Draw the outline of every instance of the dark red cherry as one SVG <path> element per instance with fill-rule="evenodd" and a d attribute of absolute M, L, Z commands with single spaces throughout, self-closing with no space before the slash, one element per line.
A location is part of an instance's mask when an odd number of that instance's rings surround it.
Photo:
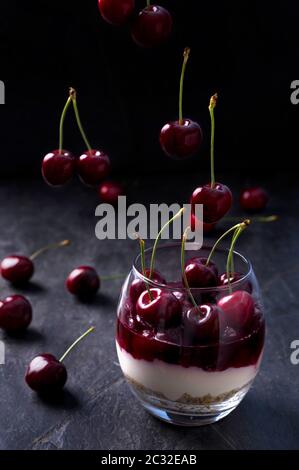
<path fill-rule="evenodd" d="M 193 232 L 201 230 L 203 231 L 203 234 L 207 234 L 212 232 L 215 226 L 215 224 L 207 223 L 203 222 L 196 217 L 195 214 L 191 214 L 191 221 L 190 226 L 191 224 L 191 229 Z"/>
<path fill-rule="evenodd" d="M 242 190 L 240 197 L 240 204 L 243 209 L 247 211 L 259 211 L 263 210 L 266 206 L 268 202 L 269 198 L 267 192 L 261 187 L 253 187 Z"/>
<path fill-rule="evenodd" d="M 203 137 L 201 128 L 198 123 L 185 118 L 182 122 L 176 121 L 165 124 L 160 133 L 160 143 L 163 150 L 167 156 L 177 159 L 186 159 L 197 153 L 201 146 Z"/>
<path fill-rule="evenodd" d="M 100 185 L 98 189 L 98 193 L 102 202 L 107 204 L 116 205 L 118 202 L 118 197 L 124 195 L 124 190 L 123 186 L 119 183 L 114 181 L 106 181 L 101 184 Z"/>
<path fill-rule="evenodd" d="M 24 297 L 20 295 L 13 295 L 6 298 L 0 302 L 0 328 L 8 332 L 13 332 L 25 329 L 28 327 L 32 320 L 32 308 L 30 302 Z"/>
<path fill-rule="evenodd" d="M 184 315 L 183 321 L 184 335 L 184 339 L 192 343 L 196 342 L 203 343 L 207 343 L 214 342 L 219 340 L 219 317 L 222 313 L 220 309 L 215 305 L 201 305 L 197 307 L 193 307 L 188 310 Z"/>
<path fill-rule="evenodd" d="M 244 274 L 236 272 L 230 275 L 230 283 L 233 283 L 238 281 L 244 278 Z M 252 289 L 252 285 L 250 281 L 245 281 L 239 286 L 243 289 L 242 290 L 252 293 L 253 287 Z M 219 276 L 220 285 L 224 286 L 228 286 L 228 282 L 227 273 L 224 273 Z"/>
<path fill-rule="evenodd" d="M 88 298 L 92 297 L 96 294 L 100 287 L 100 279 L 95 269 L 91 267 L 87 266 L 80 266 L 72 271 L 69 275 L 66 281 L 66 286 L 70 293 L 79 297 L 80 298 Z"/>
<path fill-rule="evenodd" d="M 189 287 L 194 288 L 212 287 L 217 286 L 218 280 L 213 265 L 207 266 L 203 263 L 197 258 L 188 261 L 185 266 L 185 273 L 188 283 Z"/>
<path fill-rule="evenodd" d="M 132 37 L 136 44 L 142 47 L 148 48 L 159 45 L 165 42 L 171 34 L 173 23 L 170 13 L 163 7 L 155 5 L 150 5 L 143 9 L 134 20 L 131 32 Z"/>
<path fill-rule="evenodd" d="M 129 19 L 132 14 L 134 10 L 135 4 L 135 0 L 98 0 L 98 6 L 101 14 L 104 20 L 111 24 L 118 26 L 123 24 Z"/>
<path fill-rule="evenodd" d="M 209 184 L 196 188 L 193 193 L 191 197 L 191 203 L 193 207 L 197 204 L 203 204 L 203 221 L 206 223 L 215 223 L 221 219 L 229 210 L 232 204 L 232 195 L 230 189 L 226 186 L 220 183 L 215 183 L 214 188 Z"/>
<path fill-rule="evenodd" d="M 248 292 L 241 290 L 235 292 L 222 298 L 218 301 L 218 305 L 224 313 L 227 323 L 229 326 L 235 329 L 240 329 L 248 325 L 251 321 L 254 314 L 255 308 L 254 301 L 252 297 Z"/>
<path fill-rule="evenodd" d="M 0 268 L 1 273 L 2 277 L 9 281 L 15 285 L 19 285 L 24 284 L 30 280 L 34 272 L 34 267 L 33 263 L 30 258 L 24 256 L 18 255 L 11 255 L 6 257 L 1 261 Z"/>
<path fill-rule="evenodd" d="M 141 294 L 143 292 L 146 290 L 146 285 L 143 280 L 137 278 L 132 281 L 132 282 L 129 289 L 129 296 L 132 302 L 136 302 L 138 298 Z M 166 284 L 166 281 L 160 273 L 156 270 L 154 270 L 152 274 L 151 281 L 160 284 Z M 149 277 L 150 270 L 146 268 L 145 273 L 146 277 Z"/>
<path fill-rule="evenodd" d="M 206 257 L 191 257 L 187 262 L 185 266 L 186 266 L 190 263 L 198 263 L 204 265 L 206 265 L 207 259 Z M 219 273 L 217 265 L 212 261 L 210 259 L 208 266 L 214 273 L 216 278 L 218 277 Z"/>
<path fill-rule="evenodd" d="M 159 284 L 167 284 L 167 282 L 166 280 L 158 270 L 153 270 L 151 278 L 151 281 L 155 282 Z M 150 275 L 150 269 L 145 269 L 145 275 L 148 279 Z"/>
<path fill-rule="evenodd" d="M 70 181 L 74 174 L 75 170 L 76 161 L 73 155 L 69 151 L 65 150 L 55 150 L 47 154 L 44 158 L 42 164 L 42 174 L 44 179 L 46 183 L 52 186 L 61 186 L 65 184 Z"/>
<path fill-rule="evenodd" d="M 170 327 L 179 324 L 182 312 L 179 300 L 170 292 L 163 291 L 158 288 L 150 288 L 151 298 L 150 297 L 148 290 L 144 291 L 140 296 L 136 304 L 136 312 L 139 316 L 141 320 L 146 322 L 152 326 L 161 326 Z"/>
<path fill-rule="evenodd" d="M 106 178 L 110 172 L 111 166 L 110 160 L 107 154 L 99 150 L 88 150 L 80 156 L 77 162 L 77 170 L 80 178 L 83 183 L 90 186 L 94 186 L 98 184 Z"/>
<path fill-rule="evenodd" d="M 25 379 L 29 387 L 35 391 L 44 394 L 52 394 L 61 391 L 67 380 L 67 371 L 63 363 L 61 363 L 54 355 L 45 353 L 47 354 L 41 354 L 35 357 L 30 363 L 26 372 Z"/>

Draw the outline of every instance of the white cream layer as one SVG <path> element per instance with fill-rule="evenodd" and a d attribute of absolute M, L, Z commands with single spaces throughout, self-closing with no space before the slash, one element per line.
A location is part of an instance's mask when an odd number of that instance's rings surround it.
<path fill-rule="evenodd" d="M 257 364 L 238 368 L 229 368 L 223 371 L 208 372 L 193 366 L 187 368 L 179 365 L 170 364 L 156 359 L 152 362 L 141 359 L 136 359 L 116 343 L 119 362 L 124 374 L 128 377 L 147 388 L 157 393 L 161 393 L 168 399 L 172 401 L 179 400 L 185 393 L 194 398 L 202 397 L 209 395 L 216 397 L 224 393 L 228 393 L 236 389 L 240 389 L 254 379 L 258 371 L 260 359 Z"/>

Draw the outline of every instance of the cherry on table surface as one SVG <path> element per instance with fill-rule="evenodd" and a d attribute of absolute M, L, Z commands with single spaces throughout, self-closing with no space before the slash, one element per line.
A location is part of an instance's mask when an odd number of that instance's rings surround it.
<path fill-rule="evenodd" d="M 90 149 L 85 152 L 81 155 L 77 161 L 77 170 L 80 178 L 82 182 L 89 186 L 94 186 L 98 184 L 106 178 L 109 174 L 111 169 L 111 165 L 110 160 L 107 154 L 102 151 L 94 149 Z"/>
<path fill-rule="evenodd" d="M 251 295 L 246 291 L 242 290 L 238 290 L 222 298 L 218 302 L 218 307 L 220 307 L 224 314 L 227 322 L 229 326 L 236 329 L 240 329 L 248 325 L 251 321 L 255 311 L 255 306 L 254 301 Z"/>
<path fill-rule="evenodd" d="M 51 395 L 60 392 L 63 388 L 67 380 L 67 371 L 63 361 L 77 344 L 95 329 L 91 327 L 72 344 L 59 360 L 53 355 L 48 353 L 43 353 L 33 358 L 28 367 L 25 376 L 25 380 L 29 387 L 40 394 Z"/>
<path fill-rule="evenodd" d="M 209 265 L 208 266 L 198 258 L 195 258 L 188 261 L 185 266 L 185 274 L 189 287 L 194 288 L 213 287 L 217 286 L 218 282 L 217 276 L 215 273 L 215 267 L 214 263 Z"/>
<path fill-rule="evenodd" d="M 135 4 L 135 0 L 98 0 L 98 6 L 101 14 L 104 20 L 113 25 L 119 26 L 123 24 L 129 19 L 132 14 L 134 10 Z"/>
<path fill-rule="evenodd" d="M 91 298 L 96 294 L 100 287 L 100 280 L 99 276 L 94 268 L 89 266 L 79 266 L 72 271 L 69 275 L 66 281 L 66 286 L 70 293 L 80 298 Z"/>
<path fill-rule="evenodd" d="M 168 327 L 177 325 L 180 321 L 182 312 L 181 305 L 178 299 L 170 292 L 166 292 L 158 288 L 152 288 L 143 292 L 138 299 L 136 305 L 136 312 L 142 321 L 156 327 Z"/>
<path fill-rule="evenodd" d="M 2 260 L 0 266 L 0 271 L 2 277 L 10 282 L 15 285 L 20 285 L 25 283 L 30 280 L 34 273 L 34 265 L 31 259 L 25 256 L 21 255 L 9 255 Z"/>
<path fill-rule="evenodd" d="M 184 340 L 193 343 L 199 342 L 200 343 L 211 343 L 219 340 L 219 317 L 221 314 L 221 310 L 215 305 L 207 304 L 205 305 L 200 305 L 197 307 L 194 306 L 185 313 L 183 319 L 183 328 Z"/>
<path fill-rule="evenodd" d="M 230 190 L 226 185 L 220 183 L 216 183 L 212 186 L 211 184 L 206 184 L 201 187 L 196 188 L 193 193 L 191 197 L 191 201 L 193 212 L 195 204 L 203 204 L 203 223 L 213 224 L 217 222 L 228 212 L 231 207 L 232 203 L 232 194 Z"/>
<path fill-rule="evenodd" d="M 203 138 L 202 130 L 198 123 L 189 119 L 184 119 L 181 121 L 177 120 L 177 121 L 170 122 L 164 125 L 160 133 L 160 143 L 163 150 L 167 156 L 176 159 L 185 159 L 190 157 L 197 153 L 201 146 Z"/>
<path fill-rule="evenodd" d="M 123 186 L 119 183 L 114 181 L 106 181 L 102 183 L 101 183 L 98 189 L 98 194 L 102 202 L 113 205 L 116 205 L 118 202 L 118 197 L 124 195 L 124 190 Z"/>
<path fill-rule="evenodd" d="M 240 204 L 243 209 L 250 212 L 256 211 L 260 211 L 264 209 L 268 203 L 269 197 L 266 191 L 261 187 L 255 186 L 257 187 L 252 187 L 246 188 L 241 191 L 240 198 Z"/>
<path fill-rule="evenodd" d="M 165 42 L 171 34 L 173 23 L 172 17 L 168 10 L 158 5 L 149 5 L 140 12 L 133 22 L 131 32 L 132 38 L 137 45 L 147 48 L 157 46 Z"/>
<path fill-rule="evenodd" d="M 15 332 L 26 329 L 30 324 L 32 320 L 32 308 L 30 303 L 24 296 L 18 295 L 11 295 L 0 301 L 0 328 L 8 332 Z"/>
<path fill-rule="evenodd" d="M 76 160 L 73 155 L 69 151 L 65 150 L 55 150 L 47 154 L 44 158 L 42 164 L 42 174 L 45 182 L 51 186 L 61 186 L 69 182 L 72 178 L 75 172 Z"/>

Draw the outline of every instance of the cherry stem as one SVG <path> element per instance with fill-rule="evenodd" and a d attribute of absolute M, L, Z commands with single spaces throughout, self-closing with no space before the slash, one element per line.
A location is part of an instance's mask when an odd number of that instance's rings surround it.
<path fill-rule="evenodd" d="M 206 266 L 208 266 L 209 262 L 210 262 L 213 255 L 217 247 L 224 238 L 229 234 L 239 228 L 240 228 L 241 225 L 247 222 L 250 223 L 250 222 L 246 220 L 241 223 L 239 223 L 235 225 L 228 230 L 217 240 L 212 248 L 210 253 L 208 257 L 206 262 Z"/>
<path fill-rule="evenodd" d="M 60 120 L 59 133 L 59 152 L 61 153 L 63 149 L 63 133 L 65 118 L 69 107 L 72 101 L 71 97 L 69 97 L 66 103 L 62 112 Z"/>
<path fill-rule="evenodd" d="M 32 261 L 38 257 L 41 254 L 51 249 L 62 247 L 65 247 L 70 245 L 70 240 L 64 240 L 57 243 L 53 243 L 46 246 L 38 250 L 31 255 L 30 258 Z"/>
<path fill-rule="evenodd" d="M 175 215 L 174 217 L 173 217 L 167 222 L 163 226 L 158 234 L 153 247 L 151 259 L 150 264 L 150 270 L 149 279 L 151 279 L 154 269 L 155 257 L 158 243 L 164 230 L 173 222 L 179 217 L 180 217 L 183 212 L 184 212 L 185 208 L 181 208 Z"/>
<path fill-rule="evenodd" d="M 190 55 L 191 50 L 188 47 L 184 49 L 183 58 L 183 62 L 180 81 L 179 101 L 179 124 L 182 125 L 183 123 L 183 98 L 184 80 L 187 63 Z"/>
<path fill-rule="evenodd" d="M 63 362 L 66 357 L 73 349 L 79 342 L 92 332 L 94 331 L 95 327 L 91 327 L 72 344 L 63 355 L 59 360 L 59 362 Z"/>
<path fill-rule="evenodd" d="M 79 129 L 82 137 L 89 151 L 93 149 L 92 148 L 88 140 L 85 132 L 84 131 L 80 117 L 78 109 L 77 100 L 77 91 L 72 88 L 70 88 L 70 96 L 73 103 L 73 106 L 77 123 Z"/>
<path fill-rule="evenodd" d="M 193 303 L 194 307 L 198 308 L 198 306 L 196 302 L 189 286 L 185 271 L 185 245 L 187 238 L 188 232 L 192 229 L 189 227 L 187 227 L 184 233 L 182 238 L 181 251 L 181 268 L 183 281 L 184 285 L 187 290 L 192 303 Z"/>
<path fill-rule="evenodd" d="M 277 221 L 279 218 L 279 216 L 275 215 L 272 215 L 268 216 L 255 216 L 251 217 L 251 222 L 269 223 L 272 222 Z M 233 217 L 233 216 L 231 217 L 225 217 L 224 221 L 234 221 L 238 220 L 238 217 Z"/>
<path fill-rule="evenodd" d="M 226 270 L 227 279 L 229 287 L 230 292 L 230 294 L 232 290 L 230 276 L 234 274 L 234 263 L 233 259 L 234 253 L 234 248 L 239 237 L 244 230 L 248 227 L 250 223 L 250 219 L 248 219 L 244 221 L 244 222 L 240 224 L 239 228 L 236 229 L 232 238 L 232 240 L 227 259 Z"/>
<path fill-rule="evenodd" d="M 147 6 L 148 8 L 151 4 L 151 0 L 147 0 Z"/>
<path fill-rule="evenodd" d="M 210 100 L 209 109 L 211 121 L 211 146 L 210 150 L 211 168 L 211 188 L 214 188 L 215 184 L 215 172 L 214 155 L 214 151 L 215 131 L 215 126 L 214 109 L 216 106 L 218 97 L 217 93 L 212 96 Z"/>
<path fill-rule="evenodd" d="M 137 234 L 138 238 L 140 247 L 140 251 L 141 267 L 144 278 L 146 278 L 145 256 L 145 243 L 143 239 L 141 239 Z M 152 294 L 150 290 L 149 284 L 145 281 L 146 288 L 150 299 L 152 302 L 153 298 Z"/>

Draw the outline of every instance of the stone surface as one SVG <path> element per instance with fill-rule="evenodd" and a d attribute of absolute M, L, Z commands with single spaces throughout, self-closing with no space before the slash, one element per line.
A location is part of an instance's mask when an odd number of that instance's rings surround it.
<path fill-rule="evenodd" d="M 281 218 L 274 224 L 254 224 L 240 240 L 239 249 L 251 259 L 262 288 L 268 323 L 266 351 L 261 371 L 251 391 L 235 412 L 217 424 L 197 429 L 179 429 L 162 423 L 148 415 L 134 399 L 124 381 L 117 360 L 114 344 L 114 335 L 116 308 L 122 280 L 103 282 L 101 292 L 92 305 L 82 304 L 66 292 L 64 282 L 67 274 L 79 264 L 92 264 L 104 275 L 127 273 L 138 248 L 135 241 L 98 241 L 94 233 L 96 221 L 94 213 L 98 200 L 95 192 L 77 183 L 60 190 L 52 190 L 40 181 L 2 182 L 0 186 L 0 218 L 1 222 L 0 257 L 13 252 L 28 254 L 47 243 L 69 238 L 73 241 L 70 247 L 50 252 L 36 260 L 36 272 L 32 282 L 25 290 L 14 289 L 1 278 L 0 283 L 2 297 L 15 291 L 27 295 L 33 305 L 34 315 L 32 326 L 23 338 L 16 339 L 0 333 L 6 347 L 6 364 L 0 367 L 1 412 L 0 427 L 0 449 L 228 449 L 294 449 L 298 447 L 299 435 L 299 414 L 298 403 L 299 367 L 290 364 L 290 342 L 299 338 L 298 294 L 299 269 L 298 254 L 298 235 L 299 191 L 289 175 L 274 175 L 266 184 L 272 195 L 268 213 L 277 213 Z M 65 360 L 70 375 L 66 391 L 60 402 L 44 402 L 24 384 L 24 369 L 32 357 L 41 351 L 61 355 L 69 344 L 90 325 L 96 325 L 96 331 Z M 183 176 L 164 179 L 129 181 L 131 202 L 186 202 L 195 184 L 204 177 Z M 237 194 L 242 182 L 239 175 L 228 175 L 226 180 Z M 216 232 L 209 236 L 210 241 L 231 222 L 222 222 Z M 241 214 L 236 201 L 233 214 Z"/>

